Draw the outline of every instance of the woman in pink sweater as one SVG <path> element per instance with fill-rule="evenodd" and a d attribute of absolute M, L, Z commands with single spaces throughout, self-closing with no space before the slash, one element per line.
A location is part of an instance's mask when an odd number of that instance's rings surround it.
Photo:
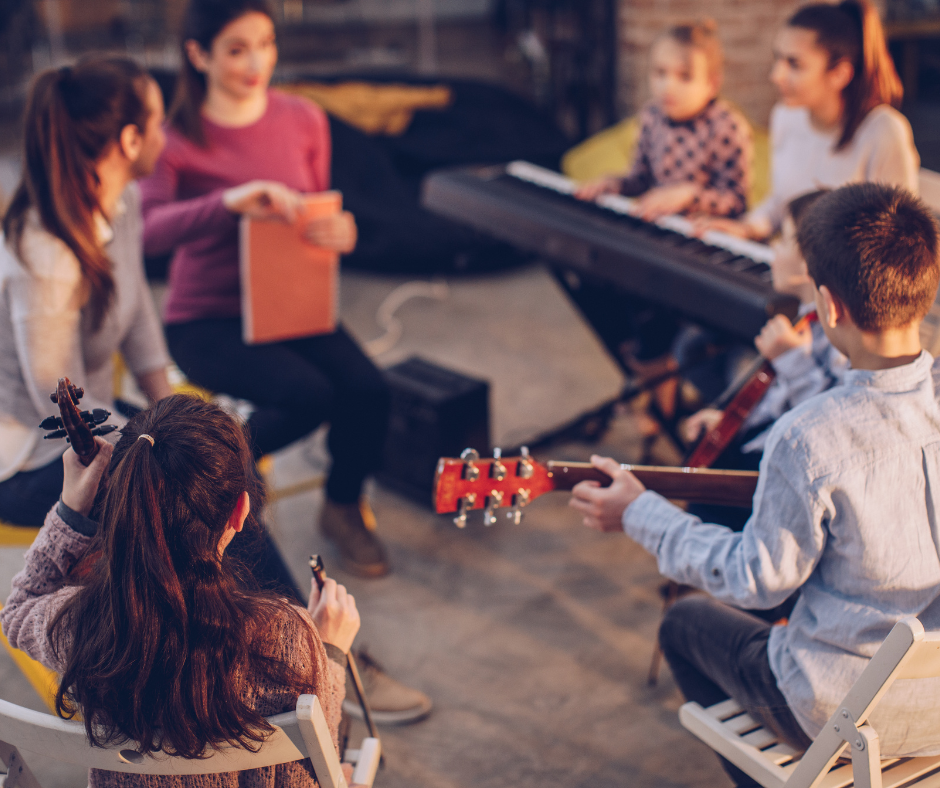
<path fill-rule="evenodd" d="M 332 461 L 320 527 L 339 549 L 341 565 L 350 572 L 370 578 L 388 573 L 386 550 L 363 520 L 360 501 L 364 479 L 378 467 L 387 429 L 389 395 L 382 375 L 342 327 L 331 334 L 249 347 L 242 340 L 239 273 L 238 226 L 240 216 L 293 218 L 302 194 L 330 188 L 330 137 L 326 115 L 313 103 L 268 89 L 277 57 L 273 21 L 263 0 L 191 0 L 184 22 L 184 60 L 167 132 L 167 145 L 152 177 L 142 184 L 145 250 L 149 254 L 173 253 L 164 318 L 168 343 L 174 359 L 193 383 L 252 402 L 255 409 L 248 421 L 255 456 L 272 452 L 312 432 L 322 421 L 330 422 L 329 445 Z M 310 222 L 306 234 L 311 242 L 346 254 L 356 246 L 357 232 L 352 214 L 344 213 Z"/>
<path fill-rule="evenodd" d="M 70 449 L 64 455 L 64 481 L 60 502 L 51 509 L 0 614 L 0 623 L 11 644 L 61 674 L 56 706 L 62 717 L 80 714 L 92 743 L 134 742 L 139 751 L 161 751 L 195 759 L 208 747 L 232 743 L 256 747 L 272 729 L 264 717 L 293 709 L 301 693 L 317 694 L 336 744 L 347 653 L 360 626 L 354 598 L 329 578 L 321 594 L 313 584 L 306 610 L 280 597 L 253 590 L 246 571 L 228 549 L 264 502 L 243 429 L 218 407 L 195 398 L 174 394 L 129 420 L 115 449 L 99 438 L 100 451 L 87 469 Z M 314 788 L 317 784 L 308 760 L 273 767 L 196 777 L 136 777 L 111 771 L 91 770 L 91 788 L 116 788 L 133 785 L 212 788 Z M 110 477 L 97 522 L 88 518 L 110 457 Z"/>

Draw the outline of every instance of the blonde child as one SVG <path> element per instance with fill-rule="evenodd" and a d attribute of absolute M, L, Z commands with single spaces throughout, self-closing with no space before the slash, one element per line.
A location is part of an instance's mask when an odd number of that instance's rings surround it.
<path fill-rule="evenodd" d="M 589 201 L 606 192 L 639 197 L 640 216 L 648 220 L 675 213 L 703 214 L 722 217 L 736 217 L 744 213 L 750 177 L 752 150 L 751 129 L 746 119 L 718 96 L 723 76 L 723 55 L 715 23 L 710 20 L 672 27 L 658 38 L 651 49 L 649 83 L 652 99 L 643 109 L 640 116 L 641 129 L 634 165 L 625 175 L 603 177 L 582 185 L 576 196 Z"/>

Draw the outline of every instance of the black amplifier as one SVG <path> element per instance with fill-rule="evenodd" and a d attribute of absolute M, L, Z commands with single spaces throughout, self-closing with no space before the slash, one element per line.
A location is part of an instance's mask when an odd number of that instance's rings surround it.
<path fill-rule="evenodd" d="M 384 455 L 384 468 L 377 476 L 382 483 L 427 505 L 431 504 L 433 480 L 438 458 L 444 456 L 456 457 L 467 447 L 476 448 L 483 456 L 489 449 L 489 382 L 471 378 L 417 357 L 412 357 L 384 371 L 391 390 L 391 410 L 389 432 Z"/>

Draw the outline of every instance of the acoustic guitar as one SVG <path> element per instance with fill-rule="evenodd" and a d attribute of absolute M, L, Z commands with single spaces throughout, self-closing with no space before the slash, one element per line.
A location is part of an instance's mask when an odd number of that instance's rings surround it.
<path fill-rule="evenodd" d="M 506 517 L 517 525 L 522 520 L 522 508 L 541 495 L 557 490 L 570 490 L 580 481 L 591 480 L 608 487 L 613 479 L 587 462 L 549 461 L 543 464 L 530 457 L 524 446 L 517 457 L 503 457 L 497 448 L 492 458 L 481 458 L 478 451 L 466 449 L 459 458 L 441 458 L 438 462 L 434 481 L 433 500 L 437 513 L 457 512 L 454 523 L 460 528 L 466 527 L 468 511 L 484 509 L 484 525 L 496 524 L 498 509 L 507 508 Z M 662 467 L 624 464 L 622 468 L 633 473 L 644 486 L 666 497 L 690 502 L 750 507 L 759 474 L 753 471 L 732 471 L 687 467 Z"/>

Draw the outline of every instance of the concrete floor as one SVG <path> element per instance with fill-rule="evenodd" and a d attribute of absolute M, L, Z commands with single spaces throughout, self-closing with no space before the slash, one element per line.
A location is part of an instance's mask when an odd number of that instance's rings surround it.
<path fill-rule="evenodd" d="M 624 537 L 598 534 L 582 529 L 563 492 L 534 501 L 521 525 L 482 526 L 479 514 L 460 532 L 445 518 L 376 485 L 371 496 L 395 570 L 389 578 L 367 581 L 336 574 L 356 596 L 364 619 L 359 641 L 397 677 L 430 693 L 436 708 L 427 720 L 409 727 L 382 729 L 387 762 L 376 785 L 445 788 L 494 786 L 699 786 L 728 784 L 713 757 L 679 726 L 676 714 L 681 699 L 666 669 L 657 688 L 644 683 L 660 611 L 659 580 L 652 558 Z M 404 331 L 399 345 L 379 360 L 387 363 L 415 350 L 480 375 L 482 363 L 494 383 L 494 419 L 509 431 L 522 421 L 512 397 L 501 396 L 514 375 L 532 388 L 566 395 L 528 403 L 558 420 L 544 404 L 568 401 L 570 370 L 557 359 L 571 361 L 571 347 L 580 347 L 577 362 L 588 384 L 571 392 L 579 408 L 604 399 L 620 378 L 545 273 L 535 268 L 482 280 L 453 281 L 448 302 L 411 301 L 399 311 Z M 268 520 L 298 582 L 309 583 L 305 557 L 314 550 L 333 555 L 314 529 L 323 494 L 317 490 L 274 501 Z M 381 333 L 373 321 L 374 306 L 401 281 L 355 275 L 343 279 L 343 312 L 351 328 L 363 341 Z M 545 457 L 580 459 L 599 449 L 624 461 L 636 460 L 642 447 L 635 417 L 627 411 L 616 418 L 599 446 L 576 443 L 551 446 Z M 322 474 L 326 461 L 321 433 L 282 452 L 275 459 L 271 485 L 278 489 Z M 0 655 L 0 698 L 39 709 L 39 699 L 3 651 Z M 78 788 L 86 783 L 82 769 L 52 765 L 39 755 L 35 770 L 45 788 Z M 478 358 L 459 347 L 463 336 L 506 335 L 520 337 L 507 348 L 494 341 Z M 0 599 L 5 597 L 24 550 L 0 549 Z M 538 296 L 513 310 L 522 291 Z M 513 352 L 526 363 L 512 366 Z M 525 346 L 525 336 L 540 339 Z"/>

